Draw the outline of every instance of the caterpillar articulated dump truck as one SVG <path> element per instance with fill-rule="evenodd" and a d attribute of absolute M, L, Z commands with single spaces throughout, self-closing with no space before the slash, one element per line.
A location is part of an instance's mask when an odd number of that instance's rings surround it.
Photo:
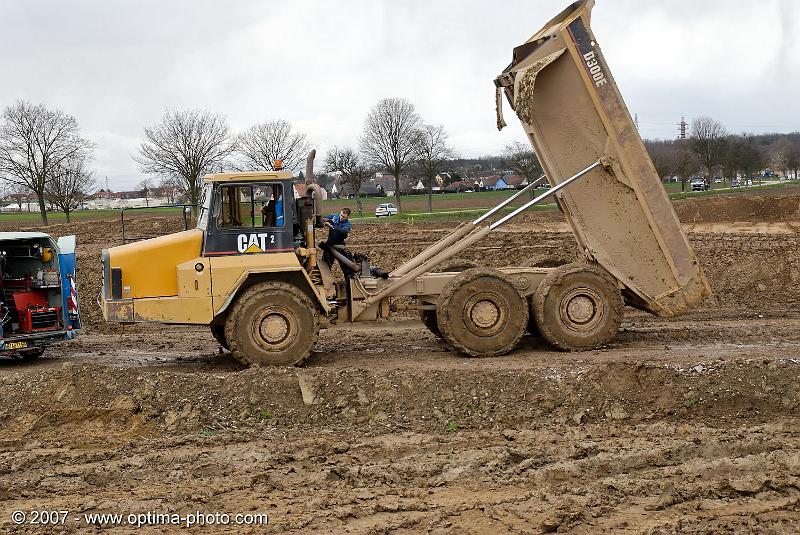
<path fill-rule="evenodd" d="M 471 356 L 494 356 L 512 351 L 526 332 L 543 337 L 561 351 L 595 348 L 616 336 L 625 304 L 662 316 L 676 316 L 699 304 L 711 291 L 654 169 L 590 27 L 591 0 L 574 3 L 521 46 L 515 47 L 511 64 L 496 78 L 498 126 L 503 127 L 501 100 L 504 94 L 519 118 L 541 162 L 551 190 L 508 213 L 499 212 L 534 186 L 535 182 L 470 223 L 465 223 L 418 255 L 387 274 L 369 265 L 365 258 L 334 248 L 328 249 L 349 275 L 337 283 L 316 247 L 323 213 L 319 185 L 308 184 L 305 195 L 296 198 L 291 174 L 282 172 L 207 175 L 196 229 L 112 248 L 103 252 L 104 277 L 102 304 L 105 319 L 122 322 L 154 322 L 208 325 L 218 341 L 242 362 L 258 365 L 296 365 L 309 355 L 321 327 L 336 323 L 371 321 L 391 314 L 395 297 L 411 297 L 426 326 L 458 351 Z M 473 268 L 460 272 L 434 272 L 438 267 L 552 194 L 572 229 L 585 260 L 554 268 L 509 267 L 502 269 Z M 313 177 L 313 151 L 309 158 L 306 177 Z"/>

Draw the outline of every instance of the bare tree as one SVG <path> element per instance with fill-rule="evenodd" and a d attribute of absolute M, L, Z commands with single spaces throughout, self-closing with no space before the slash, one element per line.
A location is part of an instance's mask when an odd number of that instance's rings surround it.
<path fill-rule="evenodd" d="M 146 207 L 149 207 L 149 202 L 153 187 L 154 187 L 154 182 L 151 178 L 146 178 L 138 183 L 137 188 L 142 194 L 144 196 L 146 203 Z"/>
<path fill-rule="evenodd" d="M 526 179 L 531 182 L 539 178 L 543 172 L 541 165 L 535 153 L 529 145 L 516 141 L 505 147 L 504 154 L 505 164 L 516 174 Z"/>
<path fill-rule="evenodd" d="M 788 136 L 784 135 L 780 137 L 771 145 L 770 150 L 773 164 L 782 172 L 785 177 L 789 177 L 790 171 L 794 171 L 795 178 L 798 178 L 797 171 L 800 166 L 800 143 Z"/>
<path fill-rule="evenodd" d="M 443 125 L 426 125 L 420 129 L 418 155 L 418 161 L 428 192 L 428 211 L 432 213 L 432 195 L 433 181 L 440 170 L 444 162 L 454 157 L 454 151 L 447 143 L 448 136 Z"/>
<path fill-rule="evenodd" d="M 178 196 L 184 191 L 181 188 L 181 181 L 176 178 L 177 177 L 167 175 L 167 176 L 162 177 L 158 184 L 158 186 L 163 192 L 170 204 L 175 204 Z"/>
<path fill-rule="evenodd" d="M 797 180 L 800 176 L 797 171 L 800 170 L 800 142 L 796 141 L 791 141 L 791 146 L 786 155 L 785 163 L 787 171 L 784 175 L 788 180 L 789 177 L 789 171 L 793 171 L 794 179 Z"/>
<path fill-rule="evenodd" d="M 349 185 L 355 195 L 357 195 L 365 179 L 372 174 L 371 170 L 362 162 L 357 152 L 350 148 L 342 148 L 335 146 L 326 154 L 325 168 L 326 173 L 339 172 L 344 182 Z"/>
<path fill-rule="evenodd" d="M 645 140 L 644 143 L 653 164 L 660 178 L 663 180 L 674 174 L 674 160 L 676 148 L 673 142 L 661 140 Z"/>
<path fill-rule="evenodd" d="M 289 122 L 282 120 L 275 120 L 257 124 L 237 136 L 238 167 L 243 170 L 275 171 L 275 160 L 281 160 L 283 168 L 292 171 L 305 164 L 305 160 L 310 149 L 305 134 L 293 131 L 292 126 Z"/>
<path fill-rule="evenodd" d="M 48 223 L 45 201 L 45 194 L 48 184 L 66 163 L 70 159 L 81 159 L 88 156 L 93 148 L 92 143 L 80 136 L 78 125 L 76 119 L 60 110 L 51 110 L 42 105 L 34 105 L 25 101 L 20 101 L 5 109 L 0 127 L 0 171 L 8 181 L 25 187 L 36 194 L 43 225 Z"/>
<path fill-rule="evenodd" d="M 384 168 L 395 177 L 396 205 L 401 212 L 401 194 L 400 174 L 415 160 L 419 146 L 420 118 L 411 102 L 402 98 L 386 98 L 378 102 L 371 110 L 365 122 L 362 136 L 360 141 L 361 151 L 368 163 Z"/>
<path fill-rule="evenodd" d="M 727 152 L 725 160 L 730 170 L 731 178 L 735 178 L 739 171 L 746 179 L 752 176 L 762 169 L 765 162 L 765 156 L 757 145 L 752 134 L 742 133 L 744 134 L 729 136 L 727 139 Z"/>
<path fill-rule="evenodd" d="M 28 199 L 31 192 L 29 188 L 26 186 L 11 182 L 5 181 L 3 185 L 2 192 L 3 198 L 9 198 L 17 204 L 18 212 L 22 212 L 22 205 L 24 201 L 26 204 L 27 211 L 30 212 L 30 204 L 28 203 Z"/>
<path fill-rule="evenodd" d="M 740 143 L 739 166 L 744 175 L 748 177 L 758 174 L 760 183 L 762 176 L 760 172 L 766 164 L 766 156 L 757 144 L 752 134 L 742 134 L 740 137 Z"/>
<path fill-rule="evenodd" d="M 65 213 L 66 221 L 70 223 L 70 213 L 79 207 L 88 195 L 92 193 L 96 185 L 95 177 L 87 168 L 87 159 L 82 157 L 72 158 L 63 163 L 48 182 L 45 192 L 46 199 L 49 203 Z"/>
<path fill-rule="evenodd" d="M 727 132 L 721 123 L 707 116 L 702 116 L 695 119 L 692 123 L 690 140 L 692 148 L 695 152 L 703 166 L 707 169 L 709 181 L 712 177 L 713 168 L 720 163 L 725 149 L 725 139 Z"/>
<path fill-rule="evenodd" d="M 160 124 L 144 129 L 145 141 L 139 146 L 138 154 L 133 157 L 143 172 L 155 175 L 167 175 L 180 179 L 182 187 L 187 194 L 189 204 L 198 204 L 201 185 L 201 178 L 205 174 L 222 168 L 226 159 L 235 148 L 225 118 L 218 114 L 195 110 L 184 111 L 164 112 Z"/>
<path fill-rule="evenodd" d="M 686 191 L 686 183 L 691 176 L 699 171 L 701 164 L 696 154 L 689 145 L 687 140 L 678 140 L 676 143 L 676 148 L 672 167 L 675 174 L 681 181 L 681 187 L 682 191 Z"/>

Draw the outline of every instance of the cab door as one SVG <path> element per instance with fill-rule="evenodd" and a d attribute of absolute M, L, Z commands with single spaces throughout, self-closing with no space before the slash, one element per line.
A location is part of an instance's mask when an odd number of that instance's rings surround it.
<path fill-rule="evenodd" d="M 293 197 L 291 183 L 287 181 L 269 181 L 271 182 L 221 183 L 215 185 L 212 213 L 209 220 L 203 255 L 209 257 L 261 254 L 294 251 L 292 216 Z"/>
<path fill-rule="evenodd" d="M 58 238 L 57 242 L 58 248 L 58 256 L 60 272 L 62 303 L 62 310 L 65 328 L 69 331 L 81 329 L 80 310 L 80 306 L 78 296 L 78 289 L 76 279 L 76 237 L 72 235 Z"/>

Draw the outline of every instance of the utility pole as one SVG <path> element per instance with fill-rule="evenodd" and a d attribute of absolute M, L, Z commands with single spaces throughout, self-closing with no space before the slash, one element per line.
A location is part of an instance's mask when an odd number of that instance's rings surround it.
<path fill-rule="evenodd" d="M 686 136 L 687 124 L 684 117 L 682 116 L 679 124 L 679 139 L 684 140 L 686 139 Z"/>

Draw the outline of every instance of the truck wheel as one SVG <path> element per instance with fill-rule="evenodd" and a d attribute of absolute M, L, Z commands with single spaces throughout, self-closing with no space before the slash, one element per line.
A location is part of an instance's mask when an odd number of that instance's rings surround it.
<path fill-rule="evenodd" d="M 444 340 L 461 352 L 469 356 L 492 356 L 501 355 L 513 350 L 525 332 L 529 316 L 526 300 L 502 273 L 492 269 L 477 268 L 468 270 L 453 278 L 440 295 L 437 310 L 437 321 Z"/>
<path fill-rule="evenodd" d="M 591 349 L 609 341 L 617 334 L 623 313 L 624 302 L 615 281 L 612 276 L 599 267 L 587 264 L 574 263 L 560 266 L 552 270 L 542 281 L 534 294 L 532 306 L 535 316 L 536 323 L 542 336 L 559 350 L 570 351 Z"/>
<path fill-rule="evenodd" d="M 425 326 L 432 334 L 438 338 L 442 338 L 442 335 L 439 329 L 437 319 L 437 312 L 434 310 L 420 310 L 420 316 L 421 320 Z"/>
<path fill-rule="evenodd" d="M 223 349 L 230 350 L 227 340 L 225 338 L 225 328 L 224 324 L 212 324 L 210 327 L 211 332 L 215 339 L 220 345 Z"/>
<path fill-rule="evenodd" d="M 280 282 L 264 282 L 249 287 L 239 296 L 225 323 L 225 338 L 234 357 L 242 363 L 255 366 L 283 366 L 298 365 L 309 356 L 313 346 L 317 341 L 319 330 L 319 321 L 315 304 L 302 291 L 292 284 Z"/>
<path fill-rule="evenodd" d="M 453 261 L 446 262 L 433 270 L 432 273 L 461 272 L 477 267 L 474 263 L 467 261 Z M 441 332 L 438 326 L 437 313 L 435 310 L 421 310 L 420 313 L 421 320 L 426 327 L 432 334 L 438 338 L 442 338 Z"/>

